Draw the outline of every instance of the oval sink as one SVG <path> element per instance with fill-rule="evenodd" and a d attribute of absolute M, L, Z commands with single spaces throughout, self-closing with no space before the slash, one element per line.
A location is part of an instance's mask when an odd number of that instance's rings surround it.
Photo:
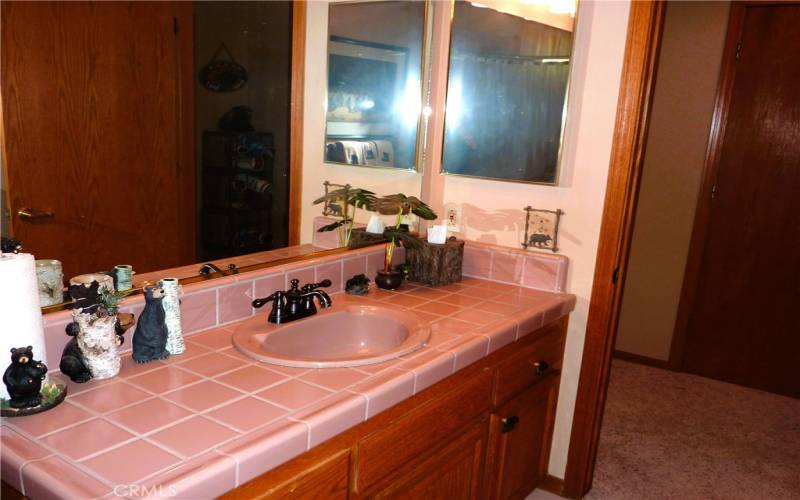
<path fill-rule="evenodd" d="M 409 311 L 388 305 L 375 305 L 355 302 L 347 297 L 335 297 L 333 307 L 319 310 L 316 315 L 282 325 L 269 324 L 266 320 L 266 314 L 261 314 L 240 324 L 235 330 L 232 339 L 234 346 L 241 352 L 259 361 L 290 367 L 317 368 L 349 367 L 378 363 L 407 354 L 424 346 L 430 336 L 430 328 Z"/>

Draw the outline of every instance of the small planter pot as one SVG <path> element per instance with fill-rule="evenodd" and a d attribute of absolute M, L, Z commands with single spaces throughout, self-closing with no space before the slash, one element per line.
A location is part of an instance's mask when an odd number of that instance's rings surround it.
<path fill-rule="evenodd" d="M 375 282 L 378 287 L 384 289 L 393 290 L 398 289 L 402 285 L 403 277 L 403 273 L 400 271 L 392 271 L 388 272 L 384 271 L 377 271 L 377 275 L 375 277 Z"/>

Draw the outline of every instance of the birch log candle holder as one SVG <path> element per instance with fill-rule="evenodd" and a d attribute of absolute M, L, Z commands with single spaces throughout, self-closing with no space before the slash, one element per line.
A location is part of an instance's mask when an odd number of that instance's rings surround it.
<path fill-rule="evenodd" d="M 185 352 L 185 344 L 182 333 L 181 315 L 180 306 L 180 291 L 179 280 L 176 278 L 165 278 L 159 281 L 159 285 L 164 291 L 164 298 L 162 303 L 165 313 L 165 320 L 168 331 L 168 335 L 166 348 L 170 355 L 177 355 Z"/>

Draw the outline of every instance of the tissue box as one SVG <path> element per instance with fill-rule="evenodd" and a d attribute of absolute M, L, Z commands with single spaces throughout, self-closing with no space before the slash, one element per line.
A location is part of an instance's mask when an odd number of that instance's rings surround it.
<path fill-rule="evenodd" d="M 406 248 L 406 262 L 409 266 L 409 277 L 410 281 L 422 283 L 431 286 L 441 286 L 451 283 L 461 281 L 464 245 L 464 241 L 451 239 L 442 244 L 425 243 L 418 248 Z"/>

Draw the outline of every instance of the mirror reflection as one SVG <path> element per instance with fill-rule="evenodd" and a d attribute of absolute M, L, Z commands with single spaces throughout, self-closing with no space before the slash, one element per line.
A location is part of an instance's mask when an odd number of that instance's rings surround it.
<path fill-rule="evenodd" d="M 390 1 L 373 2 L 333 3 L 329 8 L 328 72 L 325 149 L 324 156 L 326 162 L 375 167 L 414 169 L 417 163 L 418 132 L 422 108 L 422 76 L 426 2 Z"/>
<path fill-rule="evenodd" d="M 322 183 L 315 190 L 292 190 L 293 172 L 301 172 L 304 164 L 293 165 L 292 124 L 294 94 L 303 96 L 303 74 L 293 81 L 292 44 L 307 35 L 293 31 L 296 6 L 290 1 L 210 1 L 206 2 L 8 2 L 3 4 L 2 37 L 3 212 L 2 235 L 22 241 L 22 250 L 42 261 L 36 267 L 54 303 L 61 298 L 59 286 L 109 273 L 124 287 L 171 276 L 183 279 L 320 251 L 315 228 L 301 226 L 297 207 L 322 214 L 312 201 L 325 192 Z M 386 165 L 413 167 L 416 144 L 416 119 L 395 112 L 413 84 L 418 104 L 424 5 L 416 2 L 388 2 L 403 12 L 404 23 L 387 31 L 384 24 L 365 20 L 376 11 L 345 7 L 347 18 L 334 16 L 334 72 L 353 98 L 373 97 L 375 105 L 358 120 L 344 114 L 342 124 L 363 127 L 360 135 L 393 141 L 371 151 L 379 161 L 390 150 Z M 305 66 L 325 66 L 329 54 L 322 48 L 305 53 Z M 296 156 L 314 159 L 308 169 L 320 164 L 315 152 Z M 290 245 L 290 228 L 305 231 Z M 370 81 L 358 83 L 358 75 L 369 75 Z M 375 93 L 376 84 L 393 86 Z M 337 132 L 353 136 L 352 129 Z M 310 24 L 308 30 L 326 29 Z M 296 152 L 304 149 L 298 138 Z"/>
<path fill-rule="evenodd" d="M 515 181 L 553 184 L 557 182 L 559 158 L 566 106 L 576 4 L 572 1 L 512 2 L 501 0 L 483 0 L 479 3 L 458 0 L 455 4 L 452 31 L 445 123 L 445 136 L 442 169 L 443 173 Z"/>

